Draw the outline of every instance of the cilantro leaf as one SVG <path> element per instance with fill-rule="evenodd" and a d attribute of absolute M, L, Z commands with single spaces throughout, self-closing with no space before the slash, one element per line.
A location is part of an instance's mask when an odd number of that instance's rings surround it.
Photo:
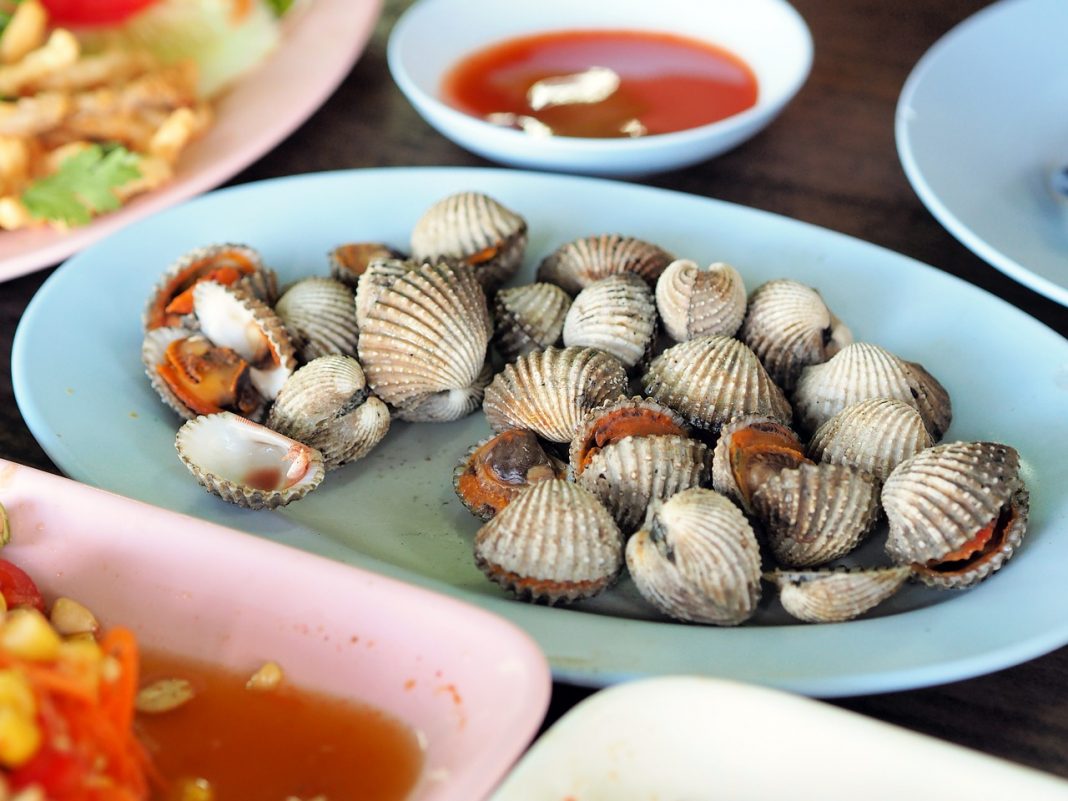
<path fill-rule="evenodd" d="M 22 201 L 32 217 L 74 225 L 86 224 L 91 221 L 93 214 L 117 209 L 121 204 L 113 189 L 140 177 L 138 157 L 123 147 L 117 146 L 106 150 L 99 145 L 94 144 L 64 160 L 57 171 L 32 183 L 22 194 Z"/>

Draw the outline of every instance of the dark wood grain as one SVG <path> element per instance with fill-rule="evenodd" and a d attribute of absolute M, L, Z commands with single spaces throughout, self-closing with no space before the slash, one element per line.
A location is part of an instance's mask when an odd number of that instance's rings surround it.
<path fill-rule="evenodd" d="M 769 129 L 734 151 L 704 165 L 651 178 L 647 184 L 719 198 L 791 216 L 868 240 L 924 261 L 974 283 L 1022 309 L 1063 335 L 1068 335 L 1068 311 L 1000 275 L 959 244 L 925 210 L 906 181 L 894 149 L 893 122 L 896 100 L 910 68 L 936 39 L 984 4 L 959 0 L 930 0 L 924 3 L 887 3 L 871 0 L 795 0 L 813 32 L 816 54 L 812 75 L 795 101 Z M 838 706 L 1068 777 L 1068 648 L 1038 659 L 982 678 L 928 689 L 836 701 Z M 370 46 L 348 78 L 324 107 L 286 141 L 232 181 L 238 183 L 302 172 L 353 167 L 489 164 L 436 135 L 409 107 L 388 76 L 384 47 L 390 26 L 406 3 L 390 0 Z M 10 350 L 18 319 L 49 271 L 44 271 L 0 285 L 0 457 L 56 471 L 30 435 L 15 406 L 10 379 Z M 586 689 L 556 685 L 549 721 L 589 694 Z"/>

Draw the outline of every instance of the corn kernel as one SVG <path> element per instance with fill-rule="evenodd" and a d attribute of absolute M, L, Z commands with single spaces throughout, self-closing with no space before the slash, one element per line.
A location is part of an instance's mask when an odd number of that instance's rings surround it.
<path fill-rule="evenodd" d="M 178 798 L 182 801 L 214 801 L 215 794 L 211 784 L 207 780 L 200 778 L 183 781 Z"/>
<path fill-rule="evenodd" d="M 186 679 L 163 679 L 143 688 L 137 695 L 135 705 L 137 711 L 151 714 L 168 712 L 181 706 L 194 698 L 194 691 L 192 685 Z"/>
<path fill-rule="evenodd" d="M 34 609 L 17 609 L 7 613 L 0 627 L 0 648 L 18 658 L 36 661 L 54 660 L 58 656 L 61 639 L 42 614 Z"/>
<path fill-rule="evenodd" d="M 0 618 L 2 618 L 3 614 L 7 612 L 8 608 L 6 600 L 1 593 L 0 595 Z"/>
<path fill-rule="evenodd" d="M 24 716 L 9 708 L 0 708 L 0 764 L 10 768 L 16 768 L 24 764 L 35 755 L 41 744 L 42 735 L 33 718 Z"/>
<path fill-rule="evenodd" d="M 277 688 L 281 683 L 284 677 L 281 667 L 274 661 L 267 662 L 254 673 L 246 683 L 246 689 L 254 691 L 269 691 Z"/>
<path fill-rule="evenodd" d="M 22 717 L 31 718 L 35 716 L 37 709 L 35 697 L 28 681 L 23 674 L 14 669 L 0 670 L 0 710 L 11 710 Z"/>
<path fill-rule="evenodd" d="M 59 634 L 66 635 L 96 632 L 99 628 L 99 623 L 91 611 L 79 602 L 66 597 L 61 597 L 56 599 L 53 605 L 50 618 L 53 626 Z"/>
<path fill-rule="evenodd" d="M 10 542 L 11 536 L 11 529 L 8 515 L 4 506 L 0 503 L 0 548 L 6 545 Z"/>

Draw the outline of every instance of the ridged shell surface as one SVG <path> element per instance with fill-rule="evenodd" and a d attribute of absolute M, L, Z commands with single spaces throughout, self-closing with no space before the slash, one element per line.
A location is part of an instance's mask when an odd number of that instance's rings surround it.
<path fill-rule="evenodd" d="M 318 486 L 325 474 L 322 454 L 313 448 L 232 413 L 224 412 L 195 418 L 184 423 L 176 435 L 176 448 L 183 463 L 205 489 L 223 499 L 250 509 L 275 508 L 299 499 Z"/>
<path fill-rule="evenodd" d="M 672 409 L 651 399 L 634 396 L 610 400 L 587 413 L 572 440 L 569 450 L 569 462 L 573 476 L 580 475 L 599 450 L 614 442 L 630 436 L 671 435 L 687 437 L 689 432 L 684 419 Z"/>
<path fill-rule="evenodd" d="M 564 346 L 593 347 L 614 355 L 628 368 L 634 367 L 651 351 L 657 327 L 657 314 L 652 292 L 641 278 L 632 274 L 619 274 L 602 279 L 584 288 L 576 297 L 567 313 L 563 329 Z"/>
<path fill-rule="evenodd" d="M 790 405 L 779 388 L 775 385 L 753 352 L 740 341 L 724 336 L 710 336 L 684 342 L 667 349 L 653 361 L 643 379 L 645 394 L 675 409 L 695 425 L 715 430 L 735 417 L 749 415 L 767 416 L 787 424 L 793 419 Z"/>
<path fill-rule="evenodd" d="M 559 287 L 548 283 L 536 283 L 500 290 L 495 297 L 495 345 L 506 361 L 512 361 L 531 352 L 558 344 L 562 336 L 565 318 L 571 303 L 571 297 Z"/>
<path fill-rule="evenodd" d="M 354 358 L 341 355 L 326 355 L 312 361 L 297 370 L 285 383 L 271 408 L 266 424 L 270 428 L 315 448 L 323 454 L 326 469 L 331 470 L 361 458 L 371 451 L 389 431 L 390 413 L 382 401 L 370 394 L 362 369 Z"/>
<path fill-rule="evenodd" d="M 627 381 L 625 368 L 615 357 L 591 348 L 548 348 L 519 358 L 495 376 L 485 394 L 483 409 L 490 426 L 497 432 L 510 428 L 530 429 L 545 439 L 556 442 L 570 442 L 586 414 L 606 401 L 620 396 L 626 391 Z"/>
<path fill-rule="evenodd" d="M 806 367 L 802 372 L 793 396 L 794 405 L 802 429 L 811 432 L 847 407 L 868 399 L 882 397 L 896 398 L 918 409 L 933 439 L 939 440 L 950 424 L 952 413 L 949 395 L 939 382 L 918 364 L 907 362 L 881 347 L 867 343 L 854 343 L 847 346 L 825 363 Z"/>
<path fill-rule="evenodd" d="M 458 259 L 472 266 L 476 277 L 487 292 L 491 292 L 515 274 L 521 262 L 527 243 L 527 224 L 522 217 L 485 194 L 474 192 L 460 192 L 442 199 L 429 208 L 415 225 L 411 237 L 411 247 L 414 259 L 433 259 L 444 257 Z"/>
<path fill-rule="evenodd" d="M 794 617 L 806 622 L 817 623 L 841 622 L 858 617 L 894 595 L 904 584 L 912 573 L 910 567 L 890 567 L 841 570 L 805 571 L 790 571 L 776 570 L 765 577 L 778 587 L 780 600 L 785 610 Z"/>
<path fill-rule="evenodd" d="M 361 328 L 365 325 L 368 314 L 383 292 L 393 285 L 400 277 L 420 267 L 421 263 L 405 259 L 388 258 L 372 260 L 359 278 L 355 292 L 355 303 L 357 327 Z"/>
<path fill-rule="evenodd" d="M 749 300 L 748 310 L 738 336 L 755 352 L 778 385 L 788 392 L 794 388 L 804 366 L 825 362 L 853 340 L 852 333 L 828 308 L 817 290 L 790 279 L 779 279 L 763 284 L 755 290 Z"/>
<path fill-rule="evenodd" d="M 308 277 L 289 287 L 275 305 L 275 310 L 286 326 L 303 361 L 308 362 L 327 354 L 352 355 L 356 353 L 358 335 L 353 290 L 341 282 L 330 278 Z"/>
<path fill-rule="evenodd" d="M 478 384 L 483 369 L 492 328 L 483 291 L 469 268 L 440 263 L 423 265 L 398 277 L 390 287 L 381 292 L 360 329 L 359 356 L 370 386 L 383 401 L 401 409 L 427 402 L 428 396 L 456 391 L 467 393 Z"/>
<path fill-rule="evenodd" d="M 523 599 L 551 604 L 574 601 L 594 596 L 609 586 L 621 572 L 623 561 L 622 536 L 608 512 L 587 490 L 567 481 L 553 479 L 537 483 L 521 494 L 479 530 L 475 537 L 474 548 L 477 565 L 491 580 Z"/>
<path fill-rule="evenodd" d="M 628 437 L 607 445 L 596 454 L 575 481 L 596 495 L 613 515 L 621 530 L 626 534 L 636 530 L 644 521 L 650 503 L 654 500 L 666 500 L 680 491 L 710 483 L 710 454 L 707 444 L 685 437 L 666 435 Z"/>
<path fill-rule="evenodd" d="M 618 273 L 632 273 L 640 275 L 651 287 L 674 257 L 656 245 L 637 238 L 613 234 L 584 237 L 564 244 L 543 260 L 538 270 L 538 280 L 556 284 L 573 295 L 596 281 Z"/>
<path fill-rule="evenodd" d="M 845 408 L 817 429 L 809 443 L 808 454 L 813 460 L 846 465 L 871 474 L 883 482 L 899 463 L 934 444 L 918 411 L 907 403 L 891 398 L 873 398 Z"/>
<path fill-rule="evenodd" d="M 780 422 L 764 416 L 744 416 L 733 420 L 722 427 L 713 451 L 711 476 L 714 489 L 737 503 L 747 512 L 751 511 L 750 497 L 753 491 L 781 469 L 795 467 L 804 461 L 804 448 L 794 431 Z M 740 431 L 740 438 L 747 436 L 752 441 L 742 448 L 735 440 Z M 739 486 L 739 473 L 746 487 Z M 735 465 L 736 458 L 745 464 Z"/>
<path fill-rule="evenodd" d="M 757 540 L 745 516 L 730 500 L 708 489 L 688 489 L 655 506 L 647 525 L 631 537 L 626 548 L 627 566 L 642 596 L 663 613 L 680 620 L 719 625 L 738 625 L 753 615 L 760 597 L 760 558 Z"/>
<path fill-rule="evenodd" d="M 408 422 L 450 422 L 461 419 L 475 412 L 482 404 L 485 390 L 493 377 L 492 366 L 487 362 L 478 375 L 474 383 L 464 388 L 447 390 L 426 394 L 412 401 L 407 405 L 396 408 L 395 417 Z"/>
<path fill-rule="evenodd" d="M 484 520 L 489 520 L 527 488 L 535 483 L 553 478 L 566 478 L 567 466 L 546 454 L 533 432 L 511 429 L 482 440 L 465 452 L 453 470 L 453 487 L 459 499 L 472 514 Z"/>
<path fill-rule="evenodd" d="M 682 259 L 673 262 L 666 268 L 656 283 L 656 304 L 665 329 L 671 338 L 678 342 L 711 335 L 735 336 L 746 312 L 746 291 L 743 279 L 734 267 L 723 262 L 715 263 L 703 270 L 694 261 Z"/>
<path fill-rule="evenodd" d="M 752 505 L 756 516 L 764 525 L 768 543 L 775 557 L 781 564 L 791 567 L 808 567 L 827 563 L 850 552 L 870 530 L 878 513 L 878 494 L 874 483 L 870 478 L 848 467 L 825 464 L 803 464 L 796 468 L 783 470 L 771 477 L 752 494 Z"/>
<path fill-rule="evenodd" d="M 967 545 L 986 527 L 1004 517 L 1006 508 L 1015 507 L 1012 518 L 1004 523 L 1005 530 L 1000 547 L 973 570 L 958 576 L 947 575 L 943 577 L 920 575 L 924 580 L 946 587 L 963 587 L 976 583 L 996 571 L 1012 556 L 1025 534 L 1029 507 L 1027 493 L 1019 476 L 1019 455 L 1012 447 L 992 442 L 956 442 L 944 444 L 922 451 L 898 465 L 884 484 L 882 498 L 890 529 L 886 549 L 895 562 L 921 564 L 938 561 Z"/>

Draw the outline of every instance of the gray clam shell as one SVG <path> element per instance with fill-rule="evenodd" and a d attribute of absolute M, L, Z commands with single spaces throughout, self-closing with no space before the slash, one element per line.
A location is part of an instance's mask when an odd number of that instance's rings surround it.
<path fill-rule="evenodd" d="M 528 353 L 558 344 L 562 336 L 565 318 L 571 303 L 571 297 L 559 287 L 548 283 L 536 283 L 500 290 L 495 297 L 495 345 L 506 361 L 510 362 Z"/>
<path fill-rule="evenodd" d="M 563 329 L 564 346 L 592 347 L 609 353 L 617 358 L 628 368 L 634 367 L 651 352 L 657 328 L 657 314 L 652 292 L 641 277 L 629 273 L 610 276 L 593 283 L 579 292 L 567 313 Z"/>
<path fill-rule="evenodd" d="M 408 422 L 450 422 L 461 419 L 475 412 L 482 404 L 485 390 L 493 377 L 492 366 L 487 362 L 476 378 L 475 382 L 467 387 L 430 393 L 411 401 L 407 405 L 396 408 L 395 417 Z"/>
<path fill-rule="evenodd" d="M 286 326 L 303 361 L 308 362 L 327 354 L 354 355 L 357 349 L 358 334 L 353 291 L 342 282 L 330 278 L 308 277 L 290 286 L 275 305 L 275 310 Z"/>
<path fill-rule="evenodd" d="M 906 566 L 894 567 L 808 571 L 791 571 L 777 570 L 765 575 L 766 579 L 778 587 L 780 600 L 785 610 L 794 617 L 806 622 L 817 623 L 841 622 L 858 617 L 894 595 L 912 575 L 912 569 Z"/>
<path fill-rule="evenodd" d="M 655 245 L 640 239 L 614 234 L 587 236 L 564 244 L 543 260 L 538 269 L 538 280 L 556 284 L 573 295 L 596 281 L 618 273 L 635 273 L 652 287 L 672 259 L 672 255 Z"/>
<path fill-rule="evenodd" d="M 167 406 L 185 420 L 190 420 L 197 416 L 173 391 L 160 375 L 156 368 L 164 363 L 166 350 L 171 343 L 191 336 L 195 332 L 181 327 L 158 327 L 147 331 L 143 339 L 141 352 L 143 365 L 150 384 Z"/>
<path fill-rule="evenodd" d="M 740 624 L 754 614 L 760 595 L 760 558 L 757 540 L 745 516 L 731 501 L 711 490 L 689 489 L 653 506 L 648 524 L 631 537 L 626 548 L 627 566 L 641 595 L 664 614 L 680 620 L 726 626 Z"/>
<path fill-rule="evenodd" d="M 669 336 L 678 342 L 709 335 L 735 336 L 746 313 L 746 291 L 743 279 L 734 267 L 720 261 L 703 270 L 693 261 L 680 259 L 673 262 L 662 273 L 656 284 L 655 298 L 660 317 Z"/>

